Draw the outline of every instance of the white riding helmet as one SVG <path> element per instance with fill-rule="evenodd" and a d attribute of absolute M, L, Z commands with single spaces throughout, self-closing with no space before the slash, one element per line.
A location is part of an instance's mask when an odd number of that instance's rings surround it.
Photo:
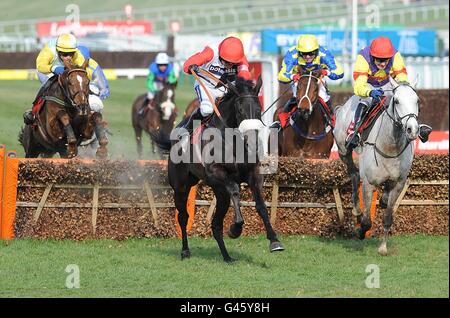
<path fill-rule="evenodd" d="M 162 52 L 157 54 L 155 59 L 155 63 L 160 65 L 161 64 L 169 64 L 169 57 L 166 53 Z"/>

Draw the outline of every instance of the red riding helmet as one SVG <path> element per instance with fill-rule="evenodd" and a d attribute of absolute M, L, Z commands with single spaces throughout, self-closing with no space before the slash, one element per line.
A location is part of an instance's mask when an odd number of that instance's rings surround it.
<path fill-rule="evenodd" d="M 218 49 L 220 58 L 221 58 L 226 61 L 237 64 L 241 62 L 244 57 L 244 49 L 241 40 L 235 37 L 226 37 L 220 44 Z"/>
<path fill-rule="evenodd" d="M 395 55 L 395 50 L 390 39 L 386 37 L 380 36 L 373 40 L 370 46 L 370 53 L 373 57 L 384 58 L 391 58 Z"/>

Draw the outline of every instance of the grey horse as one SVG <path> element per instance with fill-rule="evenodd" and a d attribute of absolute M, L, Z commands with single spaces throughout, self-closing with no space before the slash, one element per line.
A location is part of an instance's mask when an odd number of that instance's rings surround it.
<path fill-rule="evenodd" d="M 384 234 L 382 242 L 377 251 L 382 255 L 387 255 L 387 239 L 393 220 L 393 208 L 406 182 L 412 163 L 414 155 L 414 140 L 418 137 L 419 129 L 418 119 L 419 99 L 414 87 L 408 83 L 398 82 L 390 78 L 392 89 L 389 93 L 391 97 L 383 112 L 376 120 L 366 140 L 355 149 L 359 156 L 359 173 L 352 157 L 352 150 L 346 150 L 345 143 L 348 127 L 353 118 L 359 98 L 355 96 L 351 97 L 344 105 L 336 109 L 336 122 L 334 130 L 334 137 L 337 145 L 340 158 L 346 165 L 352 184 L 352 200 L 356 213 L 357 221 L 362 225 L 358 230 L 359 239 L 364 239 L 366 232 L 371 228 L 370 209 L 373 193 L 376 187 L 383 187 L 384 191 L 379 204 L 386 208 L 383 220 Z M 360 206 L 358 191 L 360 180 L 362 177 L 362 187 L 364 208 L 363 215 Z"/>

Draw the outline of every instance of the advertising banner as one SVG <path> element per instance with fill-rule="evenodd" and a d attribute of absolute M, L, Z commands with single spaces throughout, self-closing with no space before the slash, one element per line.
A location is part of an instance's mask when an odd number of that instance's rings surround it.
<path fill-rule="evenodd" d="M 152 23 L 148 21 L 80 21 L 77 25 L 77 23 L 68 24 L 64 21 L 58 21 L 56 22 L 41 22 L 37 23 L 37 32 L 39 37 L 55 37 L 62 33 L 72 33 L 77 37 L 85 37 L 91 34 L 104 34 L 108 36 L 115 36 L 119 37 L 128 36 L 139 36 L 152 34 Z"/>
<path fill-rule="evenodd" d="M 342 30 L 319 30 L 315 29 L 293 30 L 271 29 L 262 30 L 262 51 L 268 53 L 277 54 L 279 53 L 284 54 L 289 47 L 296 45 L 299 36 L 303 34 L 312 34 L 316 36 L 320 45 L 324 46 L 335 55 L 342 55 L 351 52 L 351 32 Z M 358 50 L 370 44 L 373 39 L 382 35 L 390 38 L 394 46 L 405 56 L 435 56 L 437 53 L 436 46 L 437 38 L 435 30 L 420 30 L 416 29 L 398 30 L 384 30 L 367 30 L 358 32 Z"/>

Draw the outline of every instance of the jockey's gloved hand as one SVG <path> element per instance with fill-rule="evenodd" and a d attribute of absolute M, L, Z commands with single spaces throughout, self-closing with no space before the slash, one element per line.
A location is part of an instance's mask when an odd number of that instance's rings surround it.
<path fill-rule="evenodd" d="M 299 81 L 300 77 L 300 74 L 296 73 L 297 74 L 292 74 L 291 76 L 291 80 L 295 82 Z"/>
<path fill-rule="evenodd" d="M 375 99 L 380 99 L 383 95 L 384 93 L 382 89 L 378 89 L 376 90 L 372 90 L 369 95 L 371 97 Z"/>
<path fill-rule="evenodd" d="M 189 70 L 191 74 L 193 73 L 197 73 L 199 70 L 199 66 L 197 64 L 193 64 L 189 66 L 188 70 Z"/>
<path fill-rule="evenodd" d="M 52 72 L 57 75 L 62 74 L 64 71 L 64 67 L 60 66 L 57 66 L 52 68 Z"/>
<path fill-rule="evenodd" d="M 110 93 L 108 89 L 105 89 L 101 91 L 99 96 L 101 100 L 105 99 L 110 96 Z"/>

